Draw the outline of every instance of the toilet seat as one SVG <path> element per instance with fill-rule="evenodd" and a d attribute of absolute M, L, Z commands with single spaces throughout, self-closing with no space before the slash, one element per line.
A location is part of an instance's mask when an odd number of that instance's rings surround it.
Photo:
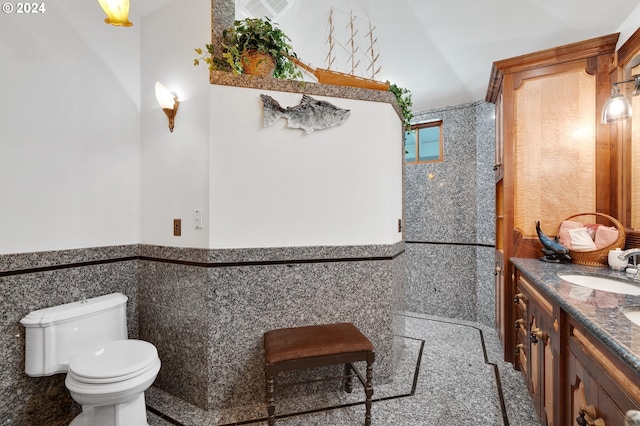
<path fill-rule="evenodd" d="M 143 393 L 155 380 L 161 366 L 161 362 L 158 356 L 156 348 L 148 342 L 136 340 L 117 340 L 105 344 L 91 350 L 80 353 L 70 361 L 65 381 L 65 385 L 70 392 L 73 399 L 81 405 L 102 406 L 126 403 L 140 398 L 144 398 Z M 144 414 L 144 402 L 142 411 Z"/>
<path fill-rule="evenodd" d="M 137 340 L 115 340 L 90 350 L 82 352 L 70 361 L 67 373 L 74 381 L 87 384 L 106 384 L 124 381 L 143 375 L 150 370 L 155 370 L 159 361 L 157 350 L 154 345 L 145 341 Z"/>

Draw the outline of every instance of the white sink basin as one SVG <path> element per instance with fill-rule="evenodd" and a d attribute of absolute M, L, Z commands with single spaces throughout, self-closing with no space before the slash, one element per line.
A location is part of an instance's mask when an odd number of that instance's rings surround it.
<path fill-rule="evenodd" d="M 632 295 L 640 295 L 640 281 L 638 284 L 634 284 L 598 276 L 571 274 L 557 274 L 561 279 L 580 286 L 602 291 L 621 294 Z"/>
<path fill-rule="evenodd" d="M 633 322 L 638 325 L 640 325 L 640 306 L 633 306 L 635 307 L 626 308 L 623 312 L 626 317 Z"/>

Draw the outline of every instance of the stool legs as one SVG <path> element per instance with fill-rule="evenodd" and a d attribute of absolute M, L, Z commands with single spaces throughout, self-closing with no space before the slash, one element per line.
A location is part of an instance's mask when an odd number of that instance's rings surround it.
<path fill-rule="evenodd" d="M 372 381 L 373 360 L 367 360 L 366 375 L 366 380 L 365 389 L 366 399 L 365 406 L 366 404 L 365 422 L 365 426 L 371 426 L 371 411 L 373 390 Z"/>
<path fill-rule="evenodd" d="M 345 392 L 350 393 L 352 393 L 352 368 L 351 364 L 347 363 L 344 366 L 344 375 L 345 379 L 344 384 L 344 388 Z"/>
<path fill-rule="evenodd" d="M 275 399 L 274 395 L 275 391 L 275 384 L 278 367 L 274 364 L 265 363 L 264 369 L 266 389 L 266 401 L 268 416 L 267 418 L 268 426 L 275 426 Z M 373 364 L 375 356 L 374 352 L 367 352 L 366 357 L 366 378 L 364 387 L 366 398 L 365 405 L 366 409 L 365 418 L 365 426 L 371 426 L 372 419 L 371 415 L 372 403 L 372 396 L 374 392 L 372 383 L 373 369 Z M 354 368 L 351 363 L 344 363 L 344 390 L 350 394 L 353 388 L 352 383 Z M 361 376 L 358 374 L 361 380 Z"/>
<path fill-rule="evenodd" d="M 265 368 L 266 384 L 266 397 L 268 416 L 268 426 L 275 426 L 275 407 L 274 398 L 275 380 L 273 370 L 272 368 Z"/>

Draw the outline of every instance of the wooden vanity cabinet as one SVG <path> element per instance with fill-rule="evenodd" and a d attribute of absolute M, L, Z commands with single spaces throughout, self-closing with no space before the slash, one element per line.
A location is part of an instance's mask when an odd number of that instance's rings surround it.
<path fill-rule="evenodd" d="M 613 64 L 618 33 L 601 37 L 495 62 L 493 66 L 485 100 L 496 105 L 496 135 L 494 173 L 496 197 L 495 265 L 501 269 L 496 276 L 496 323 L 504 348 L 504 358 L 516 367 L 520 364 L 513 349 L 516 344 L 516 334 L 513 327 L 516 313 L 512 301 L 516 294 L 513 268 L 509 260 L 513 257 L 542 257 L 540 244 L 535 229 L 535 221 L 540 221 L 544 232 L 554 236 L 563 219 L 580 212 L 598 212 L 617 216 L 615 197 L 611 197 L 612 182 L 616 180 L 611 168 L 612 148 L 608 128 L 600 123 L 599 112 L 612 91 L 610 72 Z"/>
<path fill-rule="evenodd" d="M 516 284 L 516 293 L 513 304 L 517 319 L 514 324 L 515 342 L 514 352 L 517 366 L 522 374 L 542 425 L 572 426 L 581 425 L 575 420 L 581 416 L 585 419 L 585 424 L 597 426 L 624 426 L 624 417 L 627 410 L 640 410 L 640 377 L 599 340 L 573 317 L 564 311 L 558 303 L 514 268 L 514 277 Z"/>
<path fill-rule="evenodd" d="M 580 415 L 580 410 L 589 407 L 590 413 L 583 415 L 587 421 L 595 422 L 600 418 L 600 424 L 608 426 L 625 425 L 624 417 L 627 410 L 637 410 L 640 405 L 640 378 L 615 356 L 596 338 L 568 315 L 566 321 L 567 343 L 563 366 L 565 373 L 564 389 L 562 389 L 564 410 L 562 424 L 571 425 L 578 425 L 576 420 Z"/>
<path fill-rule="evenodd" d="M 516 295 L 514 299 L 516 310 L 516 320 L 514 326 L 516 330 L 516 360 L 532 397 L 536 411 L 543 426 L 560 425 L 557 418 L 559 414 L 556 402 L 559 394 L 558 365 L 560 343 L 559 336 L 559 308 L 555 306 L 523 277 L 517 273 Z"/>

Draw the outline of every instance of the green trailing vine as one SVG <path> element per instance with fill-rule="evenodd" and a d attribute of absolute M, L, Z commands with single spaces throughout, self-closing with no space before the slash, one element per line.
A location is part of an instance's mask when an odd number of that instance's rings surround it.
<path fill-rule="evenodd" d="M 214 46 L 211 44 L 206 44 L 204 49 L 200 48 L 194 48 L 195 52 L 200 56 L 194 59 L 194 66 L 199 66 L 201 60 L 207 64 L 210 71 L 224 69 L 226 66 L 226 61 L 223 60 L 214 56 Z"/>
<path fill-rule="evenodd" d="M 404 129 L 409 131 L 411 124 L 411 120 L 413 119 L 412 104 L 412 95 L 411 91 L 405 88 L 400 87 L 395 84 L 391 84 L 388 90 L 393 93 L 395 97 L 402 114 Z"/>

